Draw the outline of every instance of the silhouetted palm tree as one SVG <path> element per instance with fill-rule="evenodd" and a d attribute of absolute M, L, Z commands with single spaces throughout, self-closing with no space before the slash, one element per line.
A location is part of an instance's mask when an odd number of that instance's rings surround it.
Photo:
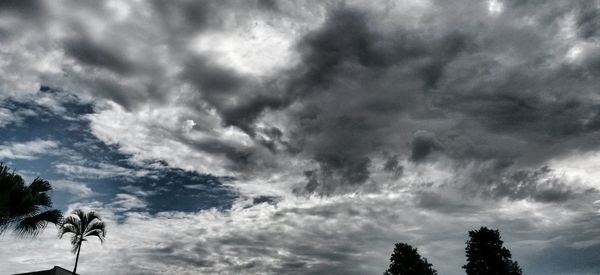
<path fill-rule="evenodd" d="M 56 224 L 60 223 L 62 216 L 60 210 L 51 209 L 52 203 L 48 193 L 52 190 L 51 186 L 49 182 L 40 178 L 36 178 L 32 183 L 27 186 L 21 176 L 13 172 L 10 172 L 8 167 L 0 162 L 0 234 L 4 233 L 7 229 L 12 228 L 19 234 L 23 236 L 28 235 L 35 236 L 47 226 L 48 222 Z"/>
<path fill-rule="evenodd" d="M 73 270 L 73 274 L 76 273 L 79 256 L 83 241 L 87 241 L 86 237 L 94 236 L 98 237 L 102 243 L 104 240 L 106 233 L 105 225 L 98 214 L 92 211 L 86 212 L 78 209 L 73 211 L 71 215 L 65 218 L 60 227 L 59 232 L 59 238 L 68 233 L 72 233 L 71 241 L 73 253 L 77 253 L 75 265 Z"/>

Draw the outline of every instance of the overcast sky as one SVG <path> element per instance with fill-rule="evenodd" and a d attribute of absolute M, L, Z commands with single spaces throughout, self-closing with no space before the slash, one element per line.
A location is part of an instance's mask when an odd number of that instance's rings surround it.
<path fill-rule="evenodd" d="M 52 182 L 54 206 L 66 212 L 78 208 L 98 210 L 108 225 L 105 244 L 92 240 L 83 245 L 78 270 L 83 274 L 380 274 L 387 268 L 394 243 L 405 242 L 417 247 L 441 275 L 461 275 L 467 231 L 485 226 L 499 229 L 505 242 L 527 275 L 579 275 L 600 273 L 600 1 L 476 0 L 332 1 L 189 1 L 0 0 L 0 160 L 30 180 L 39 176 Z M 0 274 L 9 274 L 60 266 L 71 269 L 74 261 L 68 240 L 56 239 L 57 230 L 50 225 L 37 239 L 20 239 L 8 233 L 0 238 Z"/>

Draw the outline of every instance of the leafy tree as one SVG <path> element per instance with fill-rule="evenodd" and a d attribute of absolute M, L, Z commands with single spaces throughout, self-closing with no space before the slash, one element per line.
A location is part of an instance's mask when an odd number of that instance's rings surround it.
<path fill-rule="evenodd" d="M 388 269 L 383 275 L 437 275 L 437 271 L 435 271 L 430 263 L 428 263 L 427 259 L 422 257 L 418 254 L 417 249 L 405 243 L 396 243 L 393 253 L 390 258 L 391 263 Z"/>
<path fill-rule="evenodd" d="M 35 236 L 45 228 L 48 223 L 58 224 L 62 220 L 62 215 L 59 210 L 51 209 L 52 205 L 51 199 L 49 193 L 52 189 L 49 182 L 40 178 L 35 178 L 31 184 L 26 185 L 22 177 L 15 173 L 10 171 L 6 165 L 0 163 L 0 234 L 11 228 L 17 233 L 22 236 L 26 235 Z"/>
<path fill-rule="evenodd" d="M 73 270 L 73 274 L 76 274 L 77 266 L 81 248 L 83 242 L 87 241 L 86 237 L 94 236 L 98 237 L 102 244 L 106 234 L 106 230 L 104 222 L 101 219 L 94 211 L 87 212 L 77 209 L 72 212 L 72 214 L 64 219 L 60 226 L 59 233 L 59 238 L 62 238 L 66 234 L 72 234 L 71 241 L 73 253 L 77 253 L 75 265 Z"/>
<path fill-rule="evenodd" d="M 467 264 L 462 267 L 466 270 L 467 275 L 522 275 L 522 271 L 517 262 L 512 260 L 510 251 L 504 247 L 498 230 L 489 229 L 485 227 L 482 227 L 478 230 L 469 231 L 469 235 L 470 239 L 466 242 L 466 249 Z"/>

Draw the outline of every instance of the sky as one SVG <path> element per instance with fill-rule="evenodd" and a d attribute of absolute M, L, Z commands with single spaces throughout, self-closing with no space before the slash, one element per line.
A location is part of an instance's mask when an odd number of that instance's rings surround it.
<path fill-rule="evenodd" d="M 30 181 L 39 176 L 51 182 L 54 206 L 67 214 L 75 208 L 98 211 L 107 225 L 106 242 L 91 240 L 83 244 L 78 269 L 81 274 L 380 274 L 387 268 L 394 242 L 413 244 L 441 275 L 464 274 L 466 232 L 484 226 L 499 229 L 505 244 L 527 275 L 598 275 L 600 266 L 600 0 L 563 1 L 513 0 L 294 1 L 254 0 L 240 1 L 142 0 L 6 0 L 0 2 L 0 160 Z M 0 236 L 0 275 L 46 269 L 56 265 L 71 269 L 75 260 L 67 239 L 59 239 L 52 225 L 35 238 L 21 238 L 9 233 Z"/>

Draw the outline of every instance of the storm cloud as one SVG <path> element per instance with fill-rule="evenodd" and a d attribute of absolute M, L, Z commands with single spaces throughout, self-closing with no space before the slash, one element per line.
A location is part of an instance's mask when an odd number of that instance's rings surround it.
<path fill-rule="evenodd" d="M 174 227 L 174 238 L 151 230 L 148 237 L 157 242 L 126 248 L 115 243 L 109 250 L 139 256 L 131 263 L 118 262 L 120 269 L 145 273 L 166 273 L 175 265 L 182 274 L 198 271 L 209 273 L 320 274 L 382 273 L 392 241 L 414 241 L 443 274 L 459 274 L 462 258 L 457 258 L 468 226 L 491 224 L 506 230 L 528 274 L 549 274 L 537 256 L 557 257 L 562 274 L 582 274 L 597 267 L 588 261 L 578 270 L 560 250 L 598 252 L 592 229 L 596 222 L 587 220 L 597 205 L 600 134 L 600 105 L 598 80 L 600 76 L 600 7 L 598 1 L 402 1 L 319 1 L 107 1 L 7 1 L 0 3 L 0 123 L 3 133 L 0 161 L 51 172 L 65 193 L 81 190 L 87 195 L 61 198 L 64 208 L 84 205 L 102 208 L 120 230 L 119 239 L 133 236 L 126 225 L 145 230 L 165 222 Z M 199 208 L 169 206 L 155 194 L 169 194 Z M 76 152 L 82 148 L 107 151 L 115 157 L 97 160 Z M 96 176 L 110 182 L 106 188 L 84 182 Z M 197 204 L 187 191 L 199 191 L 208 201 Z M 571 226 L 552 221 L 552 213 L 561 213 L 560 222 L 578 222 Z M 67 130 L 60 136 L 41 120 Z M 547 239 L 535 238 L 535 230 L 545 230 Z M 574 236 L 577 227 L 585 228 L 583 236 Z M 109 260 L 109 255 L 98 248 L 95 253 Z M 367 236 L 382 236 L 371 244 Z M 9 262 L 19 266 L 23 261 L 11 258 Z M 443 252 L 453 256 L 447 262 Z"/>

